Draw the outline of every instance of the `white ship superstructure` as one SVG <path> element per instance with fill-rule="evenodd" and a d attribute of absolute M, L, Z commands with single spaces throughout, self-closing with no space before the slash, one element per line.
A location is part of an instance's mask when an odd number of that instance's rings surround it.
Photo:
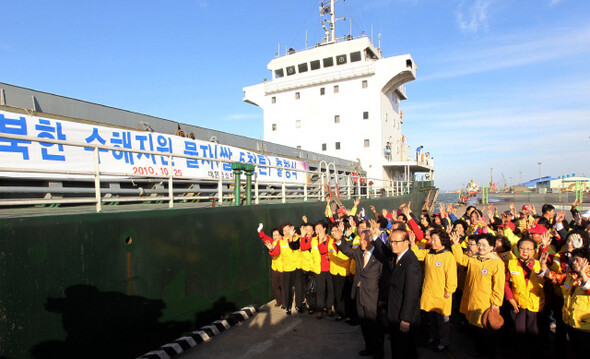
<path fill-rule="evenodd" d="M 416 172 L 427 172 L 433 180 L 434 164 L 431 157 L 423 151 L 417 156 L 416 151 L 410 147 L 402 133 L 403 118 L 400 103 L 407 98 L 404 84 L 416 78 L 416 65 L 410 54 L 385 58 L 368 37 L 364 36 L 354 38 L 350 35 L 338 42 L 334 37 L 334 1 L 329 9 L 331 17 L 325 39 L 313 48 L 301 51 L 289 50 L 287 54 L 273 59 L 266 67 L 272 72 L 270 81 L 244 88 L 244 101 L 260 106 L 263 110 L 264 126 L 264 140 L 359 162 L 369 179 L 383 180 L 383 186 L 390 186 L 388 182 L 412 180 Z M 391 150 L 385 149 L 389 141 Z"/>

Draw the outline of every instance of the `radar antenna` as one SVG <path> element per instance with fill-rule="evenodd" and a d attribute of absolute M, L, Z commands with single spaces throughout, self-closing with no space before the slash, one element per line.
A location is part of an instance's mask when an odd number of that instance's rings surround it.
<path fill-rule="evenodd" d="M 322 22 L 322 26 L 325 32 L 325 36 L 323 40 L 323 44 L 328 44 L 337 42 L 336 38 L 335 29 L 335 25 L 336 21 L 341 20 L 346 20 L 346 17 L 339 19 L 335 18 L 335 4 L 338 0 L 330 0 L 328 5 L 328 0 L 323 0 L 320 3 L 319 11 L 320 9 L 320 16 L 330 15 L 330 19 L 324 19 Z M 326 26 L 328 23 L 328 27 Z"/>

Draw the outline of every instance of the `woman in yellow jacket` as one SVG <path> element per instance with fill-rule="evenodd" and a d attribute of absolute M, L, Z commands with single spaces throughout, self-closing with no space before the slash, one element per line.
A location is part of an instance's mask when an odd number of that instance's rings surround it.
<path fill-rule="evenodd" d="M 572 265 L 572 269 L 566 273 L 559 274 L 549 270 L 546 263 L 548 254 L 546 252 L 541 255 L 540 261 L 542 274 L 556 284 L 560 284 L 561 286 L 564 299 L 564 304 L 562 313 L 563 319 L 567 326 L 568 334 L 571 343 L 577 358 L 587 358 L 590 350 L 590 248 L 584 247 L 572 250 L 571 254 L 573 258 Z"/>
<path fill-rule="evenodd" d="M 301 277 L 302 276 L 301 265 L 301 256 L 299 238 L 296 234 L 294 226 L 290 224 L 286 224 L 282 226 L 283 238 L 279 240 L 280 252 L 280 256 L 282 260 L 283 272 L 283 288 L 286 310 L 286 314 L 290 316 L 293 300 L 295 300 L 296 311 L 303 312 L 303 289 Z"/>
<path fill-rule="evenodd" d="M 330 246 L 333 242 L 332 238 L 326 233 L 327 229 L 327 225 L 324 221 L 320 221 L 314 226 L 316 235 L 312 240 L 312 252 L 313 264 L 312 271 L 316 274 L 315 277 L 317 291 L 316 298 L 317 318 L 322 319 L 324 310 L 326 313 L 330 307 L 331 308 L 334 301 L 334 294 L 332 281 L 332 277 L 330 271 L 330 267 L 329 252 Z"/>
<path fill-rule="evenodd" d="M 540 332 L 539 327 L 540 312 L 543 310 L 545 302 L 544 285 L 545 279 L 541 276 L 536 274 L 541 273 L 541 266 L 539 261 L 534 258 L 536 247 L 536 242 L 532 239 L 528 237 L 523 237 L 517 244 L 519 254 L 518 259 L 509 260 L 506 271 L 505 297 L 512 307 L 512 312 L 511 312 L 518 343 L 523 344 L 516 347 L 526 350 L 533 348 L 540 348 L 540 345 L 535 345 Z"/>
<path fill-rule="evenodd" d="M 328 252 L 330 265 L 330 272 L 334 289 L 334 310 L 336 313 L 336 321 L 342 320 L 345 314 L 344 291 L 346 278 L 350 273 L 350 259 L 346 255 L 339 251 L 332 238 L 330 240 Z M 341 221 L 339 224 L 341 232 L 344 232 L 344 226 Z M 327 307 L 330 308 L 331 303 L 327 303 Z M 336 226 L 332 226 L 332 230 L 336 229 Z M 330 316 L 332 313 L 330 310 L 329 312 Z"/>
<path fill-rule="evenodd" d="M 282 259 L 280 256 L 280 247 L 279 243 L 282 238 L 282 232 L 280 228 L 274 228 L 272 231 L 272 238 L 266 235 L 263 230 L 263 224 L 259 222 L 259 226 L 257 230 L 260 238 L 268 249 L 271 257 L 271 285 L 275 299 L 275 308 L 280 306 L 284 309 L 286 308 L 283 290 L 283 270 Z"/>
<path fill-rule="evenodd" d="M 495 246 L 496 238 L 490 234 L 477 235 L 478 253 L 473 257 L 467 256 L 463 252 L 459 243 L 459 237 L 453 232 L 450 237 L 453 243 L 452 250 L 458 265 L 467 267 L 467 271 L 460 308 L 460 312 L 465 314 L 467 320 L 473 327 L 474 340 L 476 349 L 480 355 L 495 357 L 495 344 L 488 341 L 484 338 L 487 334 L 483 331 L 482 314 L 489 308 L 498 312 L 504 298 L 505 274 L 505 266 L 503 262 L 493 251 Z"/>
<path fill-rule="evenodd" d="M 430 338 L 429 343 L 434 344 L 438 339 L 438 344 L 434 349 L 435 352 L 440 352 L 448 349 L 449 344 L 450 324 L 450 317 L 452 309 L 452 295 L 455 291 L 457 287 L 457 269 L 455 259 L 450 250 L 451 242 L 448 233 L 441 229 L 435 229 L 430 232 L 430 238 L 431 250 L 421 249 L 415 244 L 415 237 L 410 236 L 412 244 L 411 248 L 419 260 L 425 262 L 424 269 L 424 279 L 422 289 L 421 304 L 421 309 L 428 313 L 430 321 Z"/>

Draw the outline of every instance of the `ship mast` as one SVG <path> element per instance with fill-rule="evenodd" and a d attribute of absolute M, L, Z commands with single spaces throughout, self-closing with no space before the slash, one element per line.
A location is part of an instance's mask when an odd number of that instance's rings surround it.
<path fill-rule="evenodd" d="M 330 15 L 330 20 L 324 19 L 322 23 L 322 26 L 325 32 L 325 36 L 323 42 L 325 44 L 336 43 L 335 25 L 336 21 L 341 20 L 346 20 L 346 17 L 339 19 L 335 18 L 335 2 L 338 0 L 330 0 L 330 5 L 325 5 L 327 4 L 327 0 L 320 2 L 320 16 Z M 329 24 L 328 28 L 325 24 Z"/>

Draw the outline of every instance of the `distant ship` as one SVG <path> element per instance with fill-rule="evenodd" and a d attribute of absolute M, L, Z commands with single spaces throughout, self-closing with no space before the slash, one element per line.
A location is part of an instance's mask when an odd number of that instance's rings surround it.
<path fill-rule="evenodd" d="M 266 65 L 271 72 L 271 80 L 244 88 L 244 101 L 262 107 L 264 115 L 264 140 L 306 150 L 359 162 L 359 166 L 366 172 L 368 181 L 374 181 L 376 186 L 389 187 L 403 186 L 414 180 L 415 173 L 424 173 L 425 180 L 434 181 L 434 162 L 430 154 L 417 150 L 412 150 L 402 132 L 403 115 L 400 101 L 407 99 L 404 84 L 415 79 L 417 66 L 410 54 L 384 58 L 381 50 L 364 34 L 358 37 L 347 35 L 339 39 L 336 35 L 335 0 L 320 3 L 320 17 L 329 17 L 322 22 L 325 33 L 324 39 L 314 46 L 301 51 L 290 49 L 283 55 L 279 54 Z"/>

